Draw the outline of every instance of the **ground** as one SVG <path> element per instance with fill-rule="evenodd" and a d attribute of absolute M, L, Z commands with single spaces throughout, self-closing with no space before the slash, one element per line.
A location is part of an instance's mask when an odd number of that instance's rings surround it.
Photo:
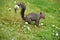
<path fill-rule="evenodd" d="M 60 40 L 60 2 L 59 4 L 60 0 L 0 0 L 0 40 Z M 40 22 L 40 27 L 36 27 L 33 23 L 31 25 L 27 24 L 21 19 L 20 10 L 21 9 L 18 9 L 16 14 L 14 11 L 14 5 L 17 3 L 15 2 L 20 3 L 21 2 L 25 3 L 26 7 L 25 16 L 29 13 L 31 12 L 35 12 L 38 13 L 43 12 L 45 14 L 46 18 L 45 19 L 41 19 Z"/>

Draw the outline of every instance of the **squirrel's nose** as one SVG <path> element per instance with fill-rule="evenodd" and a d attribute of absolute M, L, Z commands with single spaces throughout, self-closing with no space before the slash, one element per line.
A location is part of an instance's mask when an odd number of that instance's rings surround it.
<path fill-rule="evenodd" d="M 45 17 L 44 18 L 45 20 Z"/>

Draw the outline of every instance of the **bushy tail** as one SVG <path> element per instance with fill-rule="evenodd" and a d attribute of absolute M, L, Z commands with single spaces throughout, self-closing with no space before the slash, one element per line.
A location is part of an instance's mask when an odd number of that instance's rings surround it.
<path fill-rule="evenodd" d="M 21 11 L 21 16 L 24 21 L 24 16 L 25 8 L 22 8 Z"/>
<path fill-rule="evenodd" d="M 16 14 L 16 12 L 19 7 L 18 5 L 13 6 L 16 8 L 14 8 L 15 12 Z"/>

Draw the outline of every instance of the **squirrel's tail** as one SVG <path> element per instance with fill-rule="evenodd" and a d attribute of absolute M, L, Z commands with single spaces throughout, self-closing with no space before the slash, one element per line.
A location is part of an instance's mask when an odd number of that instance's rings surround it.
<path fill-rule="evenodd" d="M 21 16 L 24 21 L 24 16 L 25 8 L 22 8 L 21 11 Z"/>
<path fill-rule="evenodd" d="M 19 7 L 20 6 L 16 5 L 14 6 L 15 14 L 16 12 Z"/>

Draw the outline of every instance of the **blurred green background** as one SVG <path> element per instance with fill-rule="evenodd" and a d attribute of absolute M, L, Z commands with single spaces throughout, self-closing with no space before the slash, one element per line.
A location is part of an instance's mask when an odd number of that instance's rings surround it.
<path fill-rule="evenodd" d="M 60 0 L 0 0 L 0 40 L 60 40 Z M 36 12 L 37 13 L 44 12 L 46 16 L 46 19 L 42 19 L 40 20 L 40 24 L 42 23 L 45 25 L 40 25 L 40 27 L 38 28 L 39 27 L 34 27 L 36 26 L 32 23 L 31 25 L 27 24 L 25 24 L 25 22 L 21 19 L 20 10 L 19 8 L 16 14 L 14 11 L 14 6 L 16 3 L 14 2 L 20 3 L 21 2 L 25 3 L 26 7 L 25 15 L 26 15 L 31 12 Z M 8 10 L 11 9 L 10 11 Z"/>

